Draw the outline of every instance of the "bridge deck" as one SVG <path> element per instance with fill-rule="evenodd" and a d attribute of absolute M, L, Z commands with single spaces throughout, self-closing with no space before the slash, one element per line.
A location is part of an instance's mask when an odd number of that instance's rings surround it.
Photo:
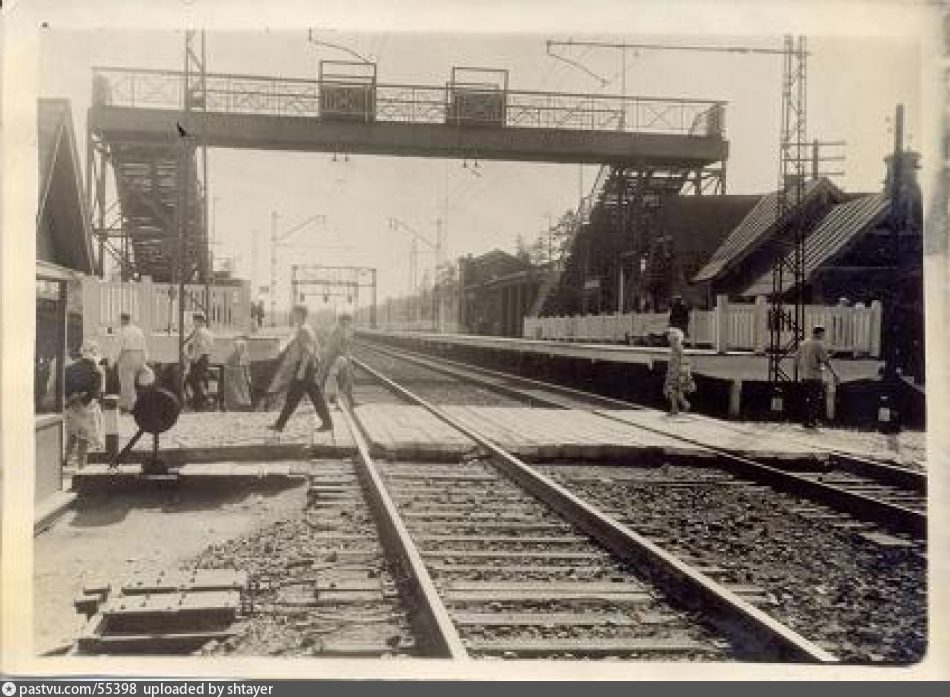
<path fill-rule="evenodd" d="M 634 162 L 699 167 L 726 159 L 729 147 L 722 133 L 724 103 L 716 101 L 554 93 L 509 90 L 490 94 L 458 87 L 375 84 L 369 87 L 305 79 L 219 74 L 208 74 L 202 93 L 192 91 L 189 130 L 198 145 L 235 148 L 362 153 L 400 156 L 469 158 L 572 163 L 617 164 Z M 175 122 L 183 120 L 183 76 L 180 72 L 99 67 L 94 74 L 94 103 L 87 116 L 91 130 L 110 142 L 174 142 L 176 134 Z"/>

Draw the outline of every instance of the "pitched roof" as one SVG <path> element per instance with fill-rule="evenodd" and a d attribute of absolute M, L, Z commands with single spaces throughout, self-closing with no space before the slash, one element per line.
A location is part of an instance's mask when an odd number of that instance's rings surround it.
<path fill-rule="evenodd" d="M 37 106 L 37 128 L 39 167 L 39 194 L 37 226 L 39 260 L 54 263 L 84 273 L 91 273 L 93 269 L 92 241 L 70 105 L 66 99 L 39 99 Z M 39 247 L 39 237 L 49 241 Z"/>
<path fill-rule="evenodd" d="M 844 203 L 835 204 L 814 230 L 805 240 L 804 249 L 805 279 L 809 279 L 814 272 L 831 259 L 842 253 L 871 225 L 879 222 L 888 209 L 888 198 L 882 193 L 858 196 Z M 772 293 L 772 275 L 770 271 L 763 274 L 740 294 L 746 296 L 768 295 Z M 783 290 L 790 290 L 793 286 L 793 278 L 783 278 Z"/>
<path fill-rule="evenodd" d="M 761 198 L 749 213 L 743 218 L 709 260 L 691 280 L 695 283 L 713 280 L 737 264 L 777 227 L 778 192 L 771 192 Z M 826 178 L 806 181 L 800 207 L 806 204 L 821 191 L 831 191 L 840 193 L 832 182 Z M 788 211 L 786 217 L 791 215 L 793 211 Z"/>

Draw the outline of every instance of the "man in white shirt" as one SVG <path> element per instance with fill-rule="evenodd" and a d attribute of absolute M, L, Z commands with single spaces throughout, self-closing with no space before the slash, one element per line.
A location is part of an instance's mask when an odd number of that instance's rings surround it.
<path fill-rule="evenodd" d="M 121 312 L 120 317 L 120 327 L 117 334 L 116 357 L 115 361 L 120 387 L 120 396 L 119 403 L 120 409 L 127 412 L 133 409 L 136 399 L 135 380 L 140 370 L 147 364 L 147 350 L 146 341 L 143 331 L 131 321 L 131 315 L 127 312 Z"/>
<path fill-rule="evenodd" d="M 296 329 L 294 337 L 283 353 L 283 359 L 272 381 L 269 392 L 273 394 L 281 391 L 286 385 L 287 393 L 284 406 L 274 425 L 270 426 L 270 430 L 281 432 L 305 394 L 309 397 L 321 421 L 321 425 L 316 430 L 320 432 L 332 431 L 333 425 L 328 407 L 317 379 L 320 349 L 314 331 L 306 321 L 308 310 L 306 306 L 298 305 L 292 308 L 290 318 Z"/>
<path fill-rule="evenodd" d="M 824 343 L 825 329 L 820 325 L 813 328 L 812 337 L 803 341 L 799 345 L 796 359 L 804 398 L 803 411 L 803 425 L 807 428 L 816 428 L 820 416 L 824 390 L 823 371 L 826 366 L 837 384 L 839 378 L 831 364 L 829 354 Z"/>
<path fill-rule="evenodd" d="M 208 329 L 204 314 L 196 313 L 193 318 L 194 329 L 188 339 L 186 348 L 191 360 L 190 368 L 186 383 L 192 390 L 192 406 L 197 411 L 206 406 L 207 398 L 206 389 L 210 359 L 214 344 L 214 334 Z"/>

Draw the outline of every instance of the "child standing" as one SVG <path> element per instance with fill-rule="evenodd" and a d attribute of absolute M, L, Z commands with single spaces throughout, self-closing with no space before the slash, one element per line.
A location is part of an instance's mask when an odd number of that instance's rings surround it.
<path fill-rule="evenodd" d="M 74 449 L 77 451 L 77 468 L 81 469 L 86 465 L 89 447 L 97 448 L 102 446 L 102 416 L 99 402 L 104 384 L 104 375 L 99 363 L 99 353 L 97 343 L 88 340 L 82 346 L 80 358 L 65 369 L 65 396 L 66 400 L 65 423 L 67 437 L 64 465 L 68 463 Z"/>
<path fill-rule="evenodd" d="M 675 327 L 669 327 L 668 332 L 670 351 L 664 386 L 664 394 L 670 403 L 669 415 L 677 415 L 682 410 L 689 411 L 690 405 L 685 396 L 695 390 L 695 384 L 685 358 L 683 344 L 685 336 L 681 330 Z"/>

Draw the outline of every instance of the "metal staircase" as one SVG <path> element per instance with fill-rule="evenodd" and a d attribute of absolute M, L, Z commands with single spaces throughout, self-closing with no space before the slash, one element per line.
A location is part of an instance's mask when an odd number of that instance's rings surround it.
<path fill-rule="evenodd" d="M 140 276 L 148 275 L 157 282 L 171 282 L 177 279 L 174 272 L 181 251 L 177 216 L 183 208 L 188 211 L 185 239 L 185 281 L 203 281 L 208 273 L 207 232 L 204 225 L 203 209 L 205 202 L 198 177 L 196 157 L 186 157 L 181 146 L 111 143 L 108 147 L 108 156 L 112 163 L 123 220 L 123 234 L 130 249 L 130 261 Z M 186 172 L 189 183 L 187 206 L 179 206 L 178 178 Z"/>
<path fill-rule="evenodd" d="M 574 243 L 580 230 L 585 226 L 589 224 L 592 211 L 600 203 L 611 168 L 603 164 L 599 170 L 589 194 L 581 199 L 568 234 L 566 246 L 561 258 L 557 260 L 551 272 L 545 277 L 538 294 L 527 315 L 535 318 L 541 315 L 553 292 L 558 288 L 568 260 L 572 257 Z"/>

